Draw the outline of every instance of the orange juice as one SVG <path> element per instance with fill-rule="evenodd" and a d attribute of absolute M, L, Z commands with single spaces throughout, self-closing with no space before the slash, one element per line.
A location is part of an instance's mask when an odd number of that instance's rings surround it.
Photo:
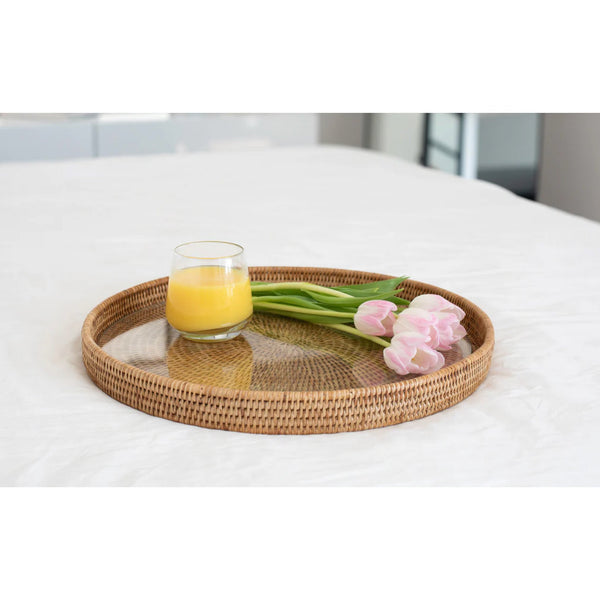
<path fill-rule="evenodd" d="M 169 323 L 176 329 L 183 332 L 201 332 L 228 328 L 244 321 L 252 315 L 252 298 L 249 278 L 245 270 L 220 266 L 196 266 L 173 271 L 169 281 L 166 304 L 166 316 Z"/>

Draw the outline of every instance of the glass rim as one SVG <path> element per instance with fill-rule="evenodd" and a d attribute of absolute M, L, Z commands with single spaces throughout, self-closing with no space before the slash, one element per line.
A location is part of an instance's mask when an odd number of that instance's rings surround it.
<path fill-rule="evenodd" d="M 240 244 L 219 240 L 198 240 L 183 243 L 178 245 L 174 248 L 174 252 L 178 255 L 184 258 L 207 260 L 215 260 L 228 258 L 232 258 L 241 254 L 244 252 L 244 248 Z M 237 248 L 237 251 L 230 254 L 226 254 L 218 256 L 201 256 L 183 253 L 181 249 L 187 246 L 193 245 L 194 244 L 220 244 Z"/>

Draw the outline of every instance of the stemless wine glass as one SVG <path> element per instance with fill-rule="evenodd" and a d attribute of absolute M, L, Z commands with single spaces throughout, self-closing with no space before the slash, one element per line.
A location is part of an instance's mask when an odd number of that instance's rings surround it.
<path fill-rule="evenodd" d="M 232 339 L 239 334 L 252 314 L 252 300 L 250 282 L 243 247 L 237 244 L 219 241 L 197 241 L 181 244 L 175 248 L 172 269 L 167 291 L 166 310 L 167 320 L 183 337 L 193 341 L 212 342 Z"/>

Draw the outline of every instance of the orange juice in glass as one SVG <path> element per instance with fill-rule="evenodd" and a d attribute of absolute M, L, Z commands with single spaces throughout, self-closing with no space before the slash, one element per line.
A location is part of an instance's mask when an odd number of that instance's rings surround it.
<path fill-rule="evenodd" d="M 174 251 L 173 264 L 168 286 L 166 305 L 166 316 L 169 323 L 185 338 L 195 341 L 213 342 L 231 339 L 239 334 L 252 314 L 252 300 L 249 276 L 243 248 L 236 244 L 218 241 L 199 241 L 178 245 Z"/>

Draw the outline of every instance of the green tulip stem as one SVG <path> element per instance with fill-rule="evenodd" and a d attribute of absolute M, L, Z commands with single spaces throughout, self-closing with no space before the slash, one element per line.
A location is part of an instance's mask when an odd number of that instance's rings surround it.
<path fill-rule="evenodd" d="M 379 337 L 366 334 L 361 332 L 357 329 L 353 327 L 347 325 L 341 324 L 322 324 L 320 325 L 343 331 L 352 335 L 366 339 L 385 347 L 391 347 L 391 343 L 384 339 Z"/>
<path fill-rule="evenodd" d="M 261 302 L 259 298 L 253 298 L 253 304 L 255 308 L 267 310 L 273 310 L 312 315 L 336 317 L 347 318 L 351 320 L 354 318 L 354 313 L 341 312 L 316 309 L 310 309 L 288 305 L 287 304 L 272 302 Z"/>
<path fill-rule="evenodd" d="M 352 295 L 336 290 L 315 284 L 312 284 L 304 282 L 293 282 L 271 283 L 253 282 L 250 287 L 257 292 L 292 289 L 305 290 L 316 292 L 327 295 L 344 298 L 352 298 Z"/>

